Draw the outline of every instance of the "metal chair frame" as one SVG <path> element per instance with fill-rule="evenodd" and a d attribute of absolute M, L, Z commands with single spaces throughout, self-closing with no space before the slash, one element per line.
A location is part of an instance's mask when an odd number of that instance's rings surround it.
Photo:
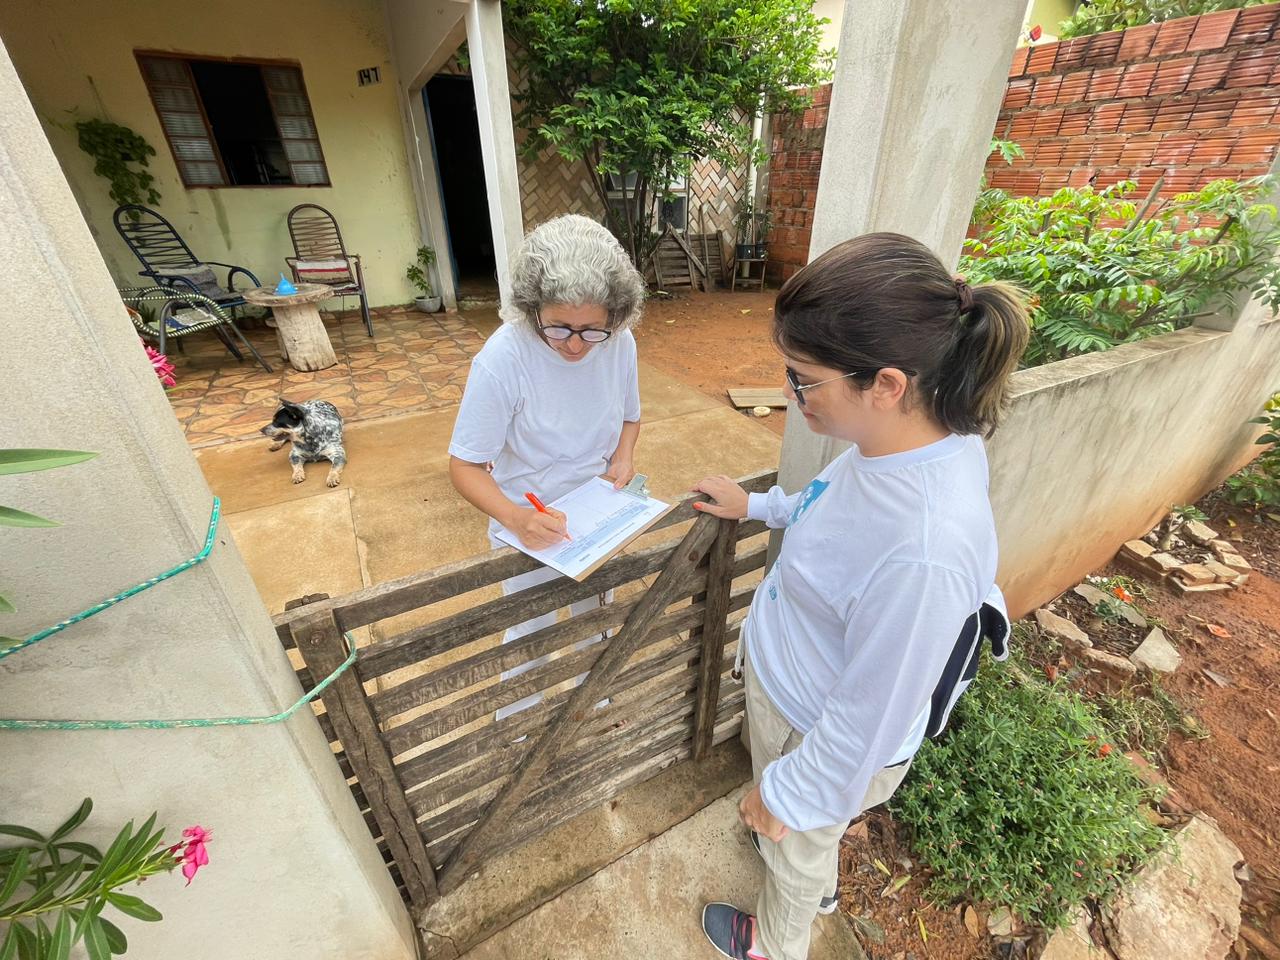
<path fill-rule="evenodd" d="M 178 292 L 163 285 L 122 291 L 121 296 L 128 310 L 131 321 L 141 336 L 154 343 L 160 353 L 167 353 L 167 344 L 170 339 L 181 345 L 181 338 L 211 330 L 238 361 L 243 362 L 244 356 L 228 334 L 228 328 L 259 364 L 269 373 L 275 372 L 216 300 L 198 293 Z M 143 303 L 160 303 L 156 323 L 150 323 L 133 307 Z M 183 310 L 196 312 L 202 319 L 191 320 L 179 314 Z"/>
<path fill-rule="evenodd" d="M 199 259 L 169 221 L 156 211 L 138 204 L 127 204 L 117 208 L 113 216 L 115 227 L 126 244 L 143 265 L 140 274 L 160 287 L 173 290 L 176 295 L 189 293 L 212 300 L 223 308 L 234 309 L 248 303 L 234 288 L 234 278 L 240 273 L 255 287 L 262 286 L 257 277 L 246 268 L 238 265 Z M 220 267 L 228 270 L 224 296 L 210 297 L 186 277 L 164 275 L 161 271 L 167 268 L 186 268 L 199 266 Z"/>
<path fill-rule="evenodd" d="M 303 203 L 294 207 L 287 216 L 287 225 L 296 256 L 286 258 L 295 282 L 301 282 L 297 266 L 298 261 L 321 260 L 343 260 L 347 265 L 347 278 L 330 284 L 334 289 L 335 296 L 355 295 L 359 297 L 363 322 L 369 336 L 373 337 L 373 328 L 359 254 L 347 253 L 336 219 L 330 211 L 314 203 Z"/>

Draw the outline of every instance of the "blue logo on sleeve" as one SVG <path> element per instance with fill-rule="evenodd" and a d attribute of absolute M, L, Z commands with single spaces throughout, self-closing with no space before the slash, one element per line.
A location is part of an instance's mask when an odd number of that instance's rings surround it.
<path fill-rule="evenodd" d="M 808 486 L 793 511 L 789 524 L 793 525 L 812 507 L 829 486 L 829 482 L 814 479 Z"/>

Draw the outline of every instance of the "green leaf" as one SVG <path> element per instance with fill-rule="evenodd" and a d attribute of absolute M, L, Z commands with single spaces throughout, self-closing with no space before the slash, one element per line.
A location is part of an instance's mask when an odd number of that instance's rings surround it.
<path fill-rule="evenodd" d="M 87 819 L 93 807 L 91 798 L 85 798 L 77 811 L 50 836 L 50 841 L 56 842 L 67 835 Z"/>
<path fill-rule="evenodd" d="M 128 943 L 126 935 L 113 923 L 104 917 L 99 917 L 98 922 L 104 931 L 111 954 L 123 954 L 127 951 Z"/>
<path fill-rule="evenodd" d="M 110 904 L 129 916 L 139 920 L 151 922 L 162 920 L 162 914 L 157 910 L 137 897 L 112 891 L 107 893 L 107 899 Z"/>
<path fill-rule="evenodd" d="M 59 910 L 58 918 L 54 927 L 49 947 L 48 960 L 68 960 L 72 943 L 72 932 L 71 919 L 67 909 Z"/>
<path fill-rule="evenodd" d="M 22 923 L 14 922 L 13 926 L 18 932 L 18 952 L 20 960 L 38 960 L 38 938 L 32 930 Z"/>
<path fill-rule="evenodd" d="M 0 595 L 0 613 L 12 613 L 16 612 L 12 604 L 4 597 Z"/>
<path fill-rule="evenodd" d="M 29 851 L 24 848 L 19 850 L 15 859 L 4 881 L 0 886 L 0 908 L 13 896 L 26 875 L 29 858 Z"/>
<path fill-rule="evenodd" d="M 0 526 L 6 526 L 28 528 L 43 528 L 61 526 L 58 522 L 50 520 L 13 508 L 0 505 Z"/>
<path fill-rule="evenodd" d="M 94 915 L 86 924 L 84 934 L 84 941 L 90 960 L 109 960 L 112 954 L 111 943 L 105 928 L 105 922 L 100 918 Z M 124 953 L 123 947 L 119 952 Z"/>
<path fill-rule="evenodd" d="M 99 455 L 95 452 L 70 451 L 66 450 L 9 448 L 0 450 L 0 475 L 5 475 L 27 473 L 62 467 L 85 461 Z"/>
<path fill-rule="evenodd" d="M 58 844 L 59 849 L 70 850 L 80 854 L 89 860 L 92 860 L 95 864 L 101 862 L 103 855 L 101 851 L 95 846 L 79 841 L 64 841 Z"/>
<path fill-rule="evenodd" d="M 18 952 L 19 935 L 17 931 L 20 924 L 16 921 L 12 921 L 8 931 L 4 939 L 0 944 L 0 960 L 15 960 Z"/>
<path fill-rule="evenodd" d="M 0 824 L 0 835 L 8 835 L 18 837 L 42 844 L 47 842 L 46 838 L 41 834 L 29 828 L 16 825 Z"/>
<path fill-rule="evenodd" d="M 124 852 L 132 837 L 133 822 L 131 821 L 124 826 L 108 848 L 98 865 L 85 880 L 77 891 L 77 895 L 83 895 L 83 891 L 90 889 L 99 884 L 115 870 L 122 861 Z"/>
<path fill-rule="evenodd" d="M 80 873 L 83 865 L 83 857 L 77 859 L 54 870 L 45 881 L 28 899 L 20 903 L 16 912 L 23 913 L 29 913 L 48 904 L 57 897 L 60 889 Z"/>

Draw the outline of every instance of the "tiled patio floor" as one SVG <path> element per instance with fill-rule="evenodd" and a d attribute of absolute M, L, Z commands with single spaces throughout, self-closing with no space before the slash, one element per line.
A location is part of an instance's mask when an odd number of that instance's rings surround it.
<path fill-rule="evenodd" d="M 335 404 L 348 423 L 402 413 L 444 407 L 459 402 L 471 359 L 484 343 L 480 332 L 459 314 L 425 314 L 401 307 L 375 310 L 373 339 L 368 337 L 357 311 L 323 317 L 339 363 L 316 373 L 297 371 L 280 359 L 274 331 L 265 327 L 245 333 L 275 371 L 269 374 L 249 358 L 239 364 L 213 335 L 190 338 L 185 354 L 172 351 L 171 358 L 177 368 L 177 384 L 167 395 L 192 447 L 201 447 L 257 436 L 261 427 L 270 421 L 281 395 L 296 402 L 323 398 Z"/>

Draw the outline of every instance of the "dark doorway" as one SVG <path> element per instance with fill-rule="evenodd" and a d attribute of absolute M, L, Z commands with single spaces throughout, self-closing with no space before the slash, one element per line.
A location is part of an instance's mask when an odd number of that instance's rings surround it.
<path fill-rule="evenodd" d="M 430 125 L 442 192 L 459 297 L 488 298 L 497 296 L 496 265 L 487 198 L 473 84 L 470 77 L 436 76 L 425 85 L 423 94 Z"/>

